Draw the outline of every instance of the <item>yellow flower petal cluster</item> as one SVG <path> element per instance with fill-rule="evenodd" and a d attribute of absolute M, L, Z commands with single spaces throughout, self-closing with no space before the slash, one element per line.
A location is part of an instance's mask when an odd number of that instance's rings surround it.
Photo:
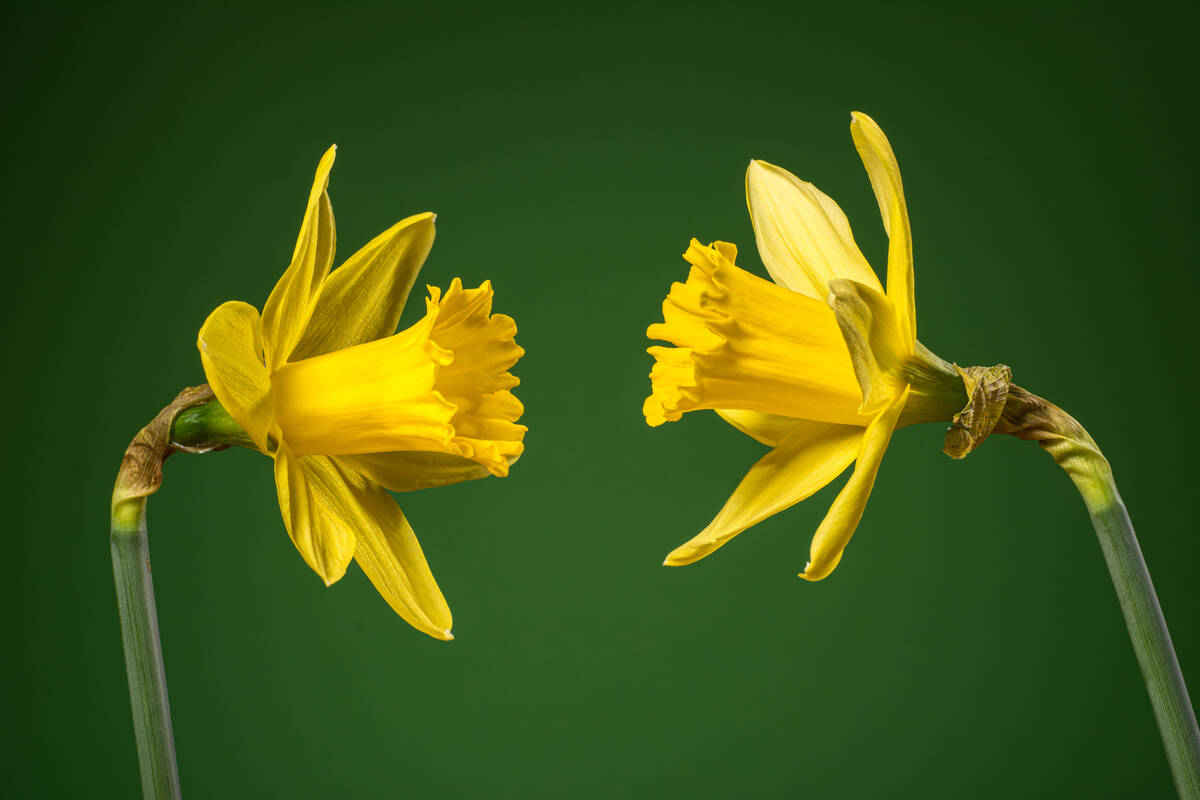
<path fill-rule="evenodd" d="M 516 423 L 524 409 L 511 391 L 519 381 L 508 371 L 524 352 L 515 342 L 516 325 L 510 317 L 492 314 L 491 282 L 466 290 L 456 277 L 445 294 L 430 286 L 423 319 L 395 334 L 405 302 L 434 239 L 434 214 L 424 213 L 399 221 L 331 272 L 336 232 L 327 187 L 336 149 L 331 147 L 320 161 L 291 263 L 268 298 L 261 314 L 246 302 L 227 302 L 212 312 L 199 332 L 198 344 L 208 382 L 219 401 L 264 454 L 274 459 L 278 499 L 287 531 L 304 560 L 329 585 L 341 578 L 353 557 L 390 606 L 413 626 L 436 638 L 451 639 L 451 615 L 409 523 L 389 493 L 449 484 L 493 474 L 502 477 L 522 451 L 525 427 Z"/>
<path fill-rule="evenodd" d="M 917 343 L 910 227 L 897 160 L 882 130 L 866 114 L 853 113 L 850 132 L 871 181 L 889 239 L 886 292 L 855 242 L 846 216 L 830 197 L 780 167 L 756 160 L 749 165 L 746 181 L 747 200 L 759 251 L 773 284 L 736 266 L 737 248 L 722 241 L 705 247 L 693 239 L 685 257 L 691 268 L 685 283 L 674 283 L 663 305 L 663 322 L 648 327 L 648 336 L 674 345 L 650 347 L 652 393 L 642 408 L 648 424 L 656 426 L 696 409 L 712 409 L 737 428 L 772 448 L 749 472 L 714 519 L 701 533 L 669 554 L 666 564 L 683 565 L 703 558 L 752 525 L 814 494 L 854 463 L 854 470 L 815 534 L 802 578 L 819 581 L 835 569 L 861 517 L 894 428 L 944 415 L 945 398 L 934 396 L 939 388 L 928 376 L 953 376 L 952 368 Z"/>

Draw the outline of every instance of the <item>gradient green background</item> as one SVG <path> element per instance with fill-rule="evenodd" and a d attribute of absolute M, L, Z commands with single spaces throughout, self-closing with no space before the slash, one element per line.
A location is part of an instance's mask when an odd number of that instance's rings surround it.
<path fill-rule="evenodd" d="M 1071 484 L 1035 446 L 999 437 L 961 464 L 942 456 L 940 426 L 908 428 L 894 438 L 862 525 L 836 574 L 817 585 L 796 578 L 836 484 L 687 569 L 660 567 L 663 555 L 704 526 L 763 448 L 704 412 L 653 430 L 640 417 L 650 363 L 645 339 L 691 236 L 739 242 L 746 267 L 760 272 L 742 192 L 747 159 L 763 157 L 817 183 L 845 208 L 868 259 L 881 266 L 887 242 L 847 128 L 852 108 L 875 116 L 899 155 L 914 225 L 920 339 L 959 364 L 1012 364 L 1017 381 L 1074 412 L 1109 454 L 1141 537 L 1187 678 L 1200 690 L 1194 444 L 1196 296 L 1193 21 L 1154 1 L 1119 8 L 1014 4 L 980 10 L 896 3 L 641 6 L 408 5 L 174 11 L 47 7 L 7 19 L 5 164 L 7 504 L 3 589 L 5 797 L 134 797 L 138 779 L 107 544 L 107 501 L 121 452 L 133 433 L 183 386 L 203 381 L 194 335 L 209 311 L 227 298 L 262 303 L 290 255 L 314 167 L 331 141 L 340 146 L 331 185 L 342 259 L 401 216 L 436 210 L 439 236 L 421 277 L 431 283 L 495 281 L 497 310 L 517 318 L 528 452 L 510 476 L 400 497 L 455 613 L 457 641 L 443 645 L 412 630 L 388 609 L 356 567 L 326 590 L 286 539 L 266 459 L 245 451 L 172 459 L 148 517 L 182 782 L 189 797 L 1169 797 L 1169 772 L 1096 539 Z"/>

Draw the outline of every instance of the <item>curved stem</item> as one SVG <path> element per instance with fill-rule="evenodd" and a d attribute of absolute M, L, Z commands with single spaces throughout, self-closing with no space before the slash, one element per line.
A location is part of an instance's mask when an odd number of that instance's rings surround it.
<path fill-rule="evenodd" d="M 228 445 L 220 443 L 205 443 L 199 421 L 191 427 L 188 446 L 171 441 L 172 423 L 183 411 L 215 401 L 207 384 L 185 389 L 133 438 L 123 457 L 112 494 L 110 543 L 143 793 L 147 800 L 174 800 L 181 797 L 148 549 L 145 519 L 146 499 L 161 486 L 163 462 L 175 451 L 202 452 Z"/>
<path fill-rule="evenodd" d="M 1011 390 L 997 431 L 1037 441 L 1072 478 L 1084 501 L 1096 531 L 1111 576 L 1149 696 L 1179 797 L 1185 800 L 1200 800 L 1200 732 L 1167 626 L 1129 516 L 1115 484 L 1111 467 L 1087 432 L 1064 411 L 1014 385 Z"/>
<path fill-rule="evenodd" d="M 144 797 L 149 800 L 178 799 L 181 795 L 165 675 L 150 566 L 145 521 L 145 498 L 137 498 L 114 508 L 111 530 L 111 550 L 138 756 Z"/>

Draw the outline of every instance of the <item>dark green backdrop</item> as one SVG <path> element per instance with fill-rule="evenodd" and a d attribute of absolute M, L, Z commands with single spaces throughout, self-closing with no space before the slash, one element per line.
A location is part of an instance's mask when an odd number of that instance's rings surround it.
<path fill-rule="evenodd" d="M 261 304 L 289 257 L 316 160 L 332 141 L 340 146 L 331 186 L 343 258 L 399 217 L 434 209 L 439 235 L 422 277 L 432 283 L 495 281 L 498 310 L 517 318 L 528 452 L 510 476 L 401 497 L 455 613 L 457 641 L 443 645 L 414 632 L 388 609 L 355 566 L 330 590 L 302 563 L 281 525 L 268 460 L 244 451 L 172 459 L 148 517 L 184 793 L 205 797 L 1168 797 L 1171 783 L 1147 700 L 1093 532 L 1071 484 L 1035 446 L 998 437 L 961 464 L 942 456 L 939 426 L 906 429 L 893 440 L 864 520 L 838 572 L 816 585 L 795 578 L 835 487 L 757 527 L 699 565 L 669 570 L 660 559 L 707 523 L 762 448 L 705 413 L 652 431 L 639 415 L 650 364 L 645 339 L 691 236 L 739 242 L 748 268 L 760 270 L 742 194 L 745 163 L 760 156 L 815 182 L 841 203 L 876 266 L 887 249 L 874 201 L 848 134 L 850 110 L 878 119 L 899 153 L 913 221 L 921 340 L 959 364 L 1010 363 L 1019 382 L 1074 412 L 1109 454 L 1140 534 L 1187 678 L 1200 690 L 1194 454 L 1196 256 L 1193 22 L 1152 1 L 1114 11 L 1027 4 L 969 10 L 897 3 L 776 3 L 626 9 L 432 4 L 189 11 L 46 7 L 7 19 L 5 161 L 7 506 L 4 585 L 3 795 L 14 797 L 134 797 L 138 781 L 107 543 L 107 496 L 129 437 L 183 386 L 203 381 L 194 335 L 210 309 L 229 298 Z"/>

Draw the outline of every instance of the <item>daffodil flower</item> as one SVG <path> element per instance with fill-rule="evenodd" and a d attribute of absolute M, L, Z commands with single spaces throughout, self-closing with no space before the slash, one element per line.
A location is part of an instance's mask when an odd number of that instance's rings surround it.
<path fill-rule="evenodd" d="M 854 463 L 853 473 L 816 531 L 802 578 L 817 581 L 833 572 L 860 520 L 894 429 L 901 425 L 946 418 L 962 407 L 966 394 L 953 366 L 934 356 L 917 341 L 912 252 L 909 221 L 897 160 L 883 132 L 868 116 L 852 114 L 851 132 L 870 179 L 889 239 L 886 292 L 855 242 L 846 216 L 830 197 L 778 166 L 752 160 L 746 178 L 747 199 L 760 256 L 774 284 L 736 266 L 737 247 L 721 241 L 705 247 L 693 239 L 684 257 L 692 267 L 685 283 L 674 283 L 663 305 L 663 322 L 649 326 L 648 337 L 675 344 L 648 348 L 656 361 L 651 371 L 652 395 L 644 402 L 644 415 L 651 427 L 679 419 L 684 412 L 711 408 L 738 429 L 772 448 L 749 472 L 711 523 L 698 535 L 669 554 L 666 565 L 684 565 L 705 557 L 751 526 L 814 494 Z"/>
<path fill-rule="evenodd" d="M 436 638 L 451 639 L 451 615 L 408 521 L 387 490 L 403 491 L 449 484 L 493 474 L 502 477 L 522 451 L 525 427 L 515 423 L 524 409 L 511 391 L 519 382 L 508 370 L 524 352 L 514 341 L 516 327 L 511 317 L 491 314 L 491 283 L 467 290 L 456 277 L 445 294 L 430 286 L 423 319 L 394 334 L 408 294 L 434 239 L 434 214 L 421 214 L 399 221 L 331 272 L 336 232 L 327 187 L 336 148 L 330 148 L 319 163 L 291 263 L 259 312 L 244 302 L 227 302 L 211 313 L 197 337 L 206 376 L 215 396 L 261 452 L 273 458 L 278 499 L 287 531 L 303 559 L 329 585 L 341 578 L 353 557 L 389 605 L 413 626 Z"/>

